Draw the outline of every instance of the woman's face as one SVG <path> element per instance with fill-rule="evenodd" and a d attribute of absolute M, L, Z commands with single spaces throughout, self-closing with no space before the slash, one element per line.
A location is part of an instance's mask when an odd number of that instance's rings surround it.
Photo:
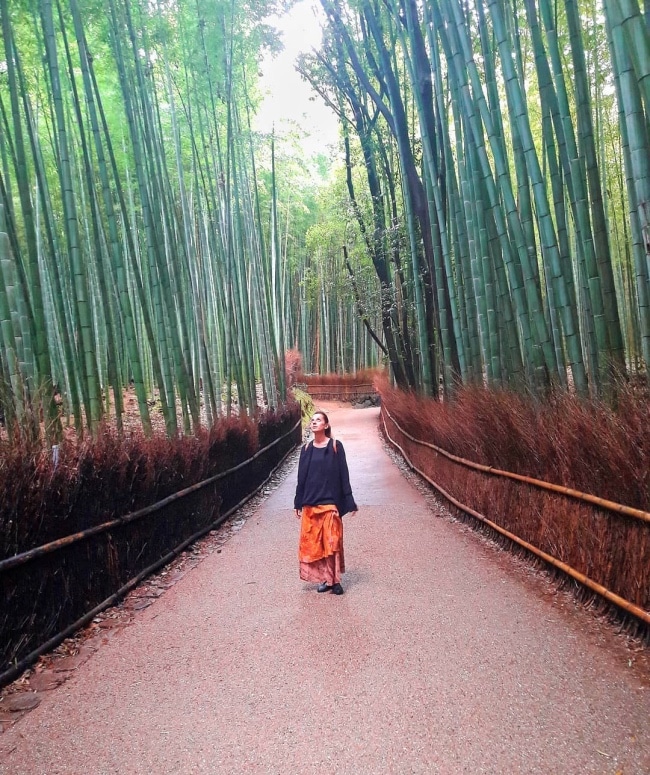
<path fill-rule="evenodd" d="M 317 412 L 312 417 L 310 423 L 310 427 L 312 432 L 325 431 L 329 426 L 322 414 Z"/>

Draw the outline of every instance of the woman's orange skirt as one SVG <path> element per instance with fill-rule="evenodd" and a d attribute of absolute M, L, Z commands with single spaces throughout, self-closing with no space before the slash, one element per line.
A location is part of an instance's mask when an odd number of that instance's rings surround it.
<path fill-rule="evenodd" d="M 345 571 L 343 545 L 343 524 L 335 505 L 303 506 L 302 515 L 299 548 L 300 578 L 305 581 L 317 583 L 324 582 L 330 585 L 340 582 L 340 575 Z"/>

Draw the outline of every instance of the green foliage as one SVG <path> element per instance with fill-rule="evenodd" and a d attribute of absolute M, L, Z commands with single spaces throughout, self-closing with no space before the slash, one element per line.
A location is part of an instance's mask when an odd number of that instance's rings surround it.
<path fill-rule="evenodd" d="M 293 387 L 291 390 L 292 394 L 296 401 L 300 404 L 301 410 L 302 425 L 303 429 L 306 429 L 315 410 L 313 400 L 309 394 L 303 390 L 297 387 Z"/>
<path fill-rule="evenodd" d="M 114 413 L 120 428 L 123 390 L 133 380 L 144 427 L 150 429 L 149 399 L 155 394 L 170 434 L 175 434 L 179 412 L 185 432 L 230 410 L 236 395 L 240 411 L 257 412 L 256 380 L 272 407 L 278 403 L 276 386 L 282 386 L 284 300 L 270 297 L 287 291 L 267 256 L 271 238 L 269 138 L 252 136 L 247 118 L 260 99 L 256 83 L 262 54 L 279 50 L 279 37 L 265 19 L 292 3 L 265 0 L 182 3 L 111 0 L 70 0 L 36 3 L 1 1 L 0 6 L 10 67 L 0 79 L 3 120 L 0 141 L 3 188 L 0 202 L 7 210 L 5 241 L 16 264 L 20 283 L 9 283 L 6 325 L 14 325 L 16 344 L 20 369 L 7 384 L 28 382 L 27 395 L 48 397 L 56 385 L 79 431 L 96 426 L 104 412 Z M 293 235 L 307 230 L 315 206 L 307 168 L 282 162 L 280 192 L 283 254 L 273 261 L 287 260 L 301 240 Z M 2 397 L 8 415 L 14 416 L 24 396 L 14 388 Z"/>
<path fill-rule="evenodd" d="M 612 374 L 643 362 L 642 371 L 650 373 L 650 311 L 647 254 L 638 237 L 647 224 L 648 174 L 641 159 L 647 158 L 647 29 L 637 7 L 608 3 L 609 30 L 594 0 L 551 5 L 546 2 L 464 4 L 456 0 L 386 2 L 321 0 L 328 21 L 322 52 L 302 58 L 301 70 L 317 92 L 339 114 L 347 141 L 348 191 L 362 246 L 371 257 L 380 283 L 383 334 L 396 380 L 436 394 L 439 377 L 448 395 L 459 381 L 524 385 L 543 392 L 553 383 L 594 395 L 611 394 Z M 620 61 L 610 59 L 618 40 Z"/>

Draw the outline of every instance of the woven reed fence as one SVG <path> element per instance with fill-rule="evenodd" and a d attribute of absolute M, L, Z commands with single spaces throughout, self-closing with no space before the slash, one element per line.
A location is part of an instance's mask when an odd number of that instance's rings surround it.
<path fill-rule="evenodd" d="M 232 513 L 263 487 L 275 470 L 301 441 L 302 430 L 297 408 L 278 431 L 278 436 L 243 462 L 146 507 L 0 561 L 0 686 L 11 681 L 40 656 L 87 623 L 100 611 L 113 604 L 148 575 L 171 560 L 197 539 L 226 520 Z"/>
<path fill-rule="evenodd" d="M 364 372 L 359 375 L 337 375 L 333 374 L 323 375 L 299 375 L 297 384 L 307 392 L 313 399 L 349 401 L 350 402 L 366 398 L 373 398 L 379 396 L 375 385 L 373 372 Z"/>
<path fill-rule="evenodd" d="M 635 618 L 645 635 L 650 635 L 650 513 L 560 486 L 472 462 L 450 454 L 425 440 L 416 438 L 401 428 L 384 404 L 381 411 L 381 427 L 388 441 L 401 452 L 409 466 L 423 477 L 458 510 L 473 517 L 532 553 Z"/>

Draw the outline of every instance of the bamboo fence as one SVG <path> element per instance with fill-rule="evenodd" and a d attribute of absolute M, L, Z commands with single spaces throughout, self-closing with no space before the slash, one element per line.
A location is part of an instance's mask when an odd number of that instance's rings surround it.
<path fill-rule="evenodd" d="M 246 460 L 218 474 L 186 488 L 150 506 L 0 561 L 0 594 L 4 602 L 0 625 L 0 655 L 4 668 L 0 674 L 0 686 L 12 681 L 40 656 L 53 648 L 103 610 L 112 605 L 147 576 L 170 561 L 192 543 L 221 524 L 266 484 L 277 468 L 301 441 L 301 423 L 300 419 L 286 431 Z"/>
<path fill-rule="evenodd" d="M 646 631 L 650 631 L 650 513 L 565 487 L 476 463 L 451 454 L 431 443 L 414 437 L 400 426 L 384 404 L 381 410 L 382 427 L 387 440 L 401 453 L 408 465 L 457 508 L 533 554 L 636 619 Z"/>

